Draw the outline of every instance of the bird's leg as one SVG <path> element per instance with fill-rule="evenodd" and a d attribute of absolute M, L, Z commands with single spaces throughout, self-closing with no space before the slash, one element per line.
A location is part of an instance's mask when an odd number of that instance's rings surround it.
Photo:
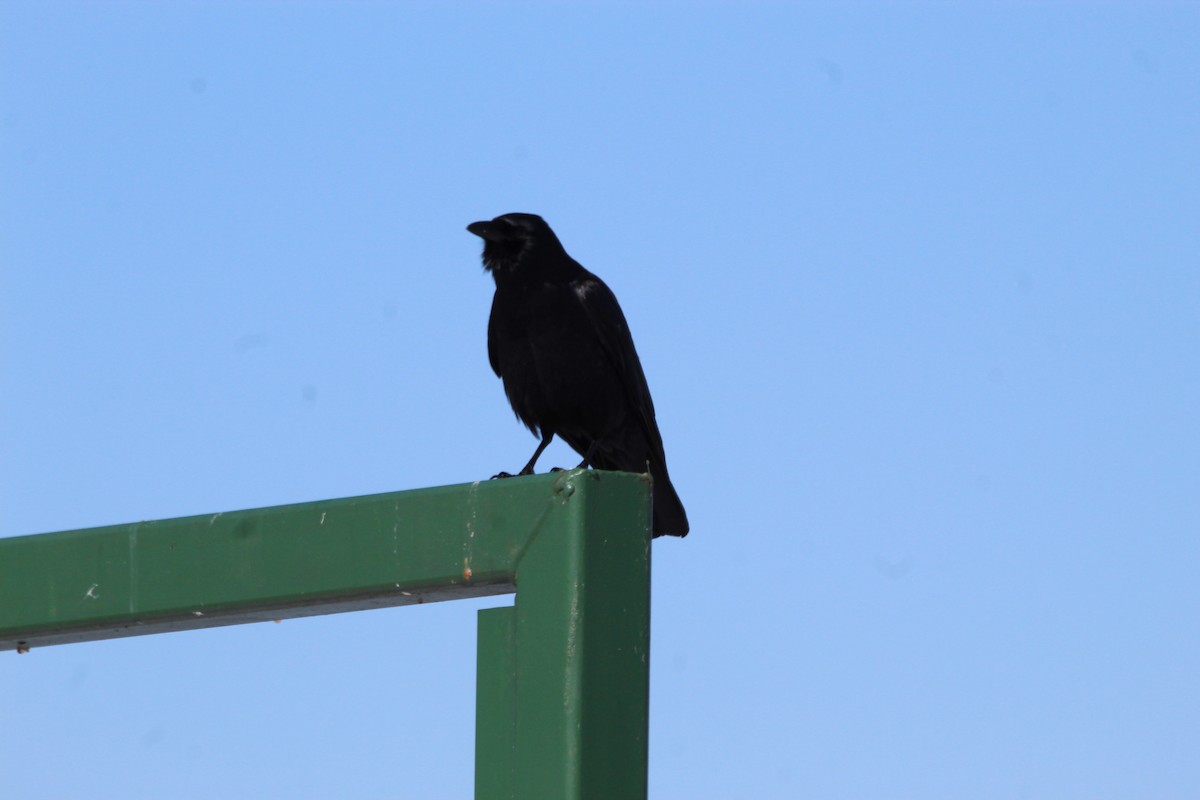
<path fill-rule="evenodd" d="M 599 442 L 599 439 L 593 439 L 581 463 L 575 468 L 580 469 L 589 467 Z"/>
<path fill-rule="evenodd" d="M 589 446 L 583 460 L 575 469 L 581 469 L 588 468 L 590 465 L 599 441 L 594 439 Z M 551 472 L 565 471 L 562 468 L 556 467 L 551 469 Z"/>
<path fill-rule="evenodd" d="M 519 475 L 533 475 L 535 463 L 554 438 L 554 433 L 551 431 L 543 431 L 542 440 L 536 449 L 530 460 L 520 472 Z"/>
<path fill-rule="evenodd" d="M 549 431 L 543 431 L 542 439 L 530 460 L 518 474 L 518 476 L 524 476 L 533 474 L 535 463 L 554 438 L 554 433 Z M 492 479 L 514 477 L 511 473 L 501 472 L 491 477 Z"/>

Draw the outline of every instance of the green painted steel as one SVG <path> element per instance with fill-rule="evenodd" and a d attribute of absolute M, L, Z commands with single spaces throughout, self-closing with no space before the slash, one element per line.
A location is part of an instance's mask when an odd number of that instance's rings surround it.
<path fill-rule="evenodd" d="M 476 798 L 503 798 L 644 798 L 646 794 L 649 616 L 650 494 L 647 476 L 576 469 L 555 474 L 40 535 L 0 539 L 0 651 L 517 591 L 515 606 L 480 612 L 476 766 Z"/>
<path fill-rule="evenodd" d="M 515 608 L 480 612 L 480 648 L 477 701 L 477 775 L 476 800 L 507 798 L 586 798 L 598 800 L 632 800 L 646 797 L 649 633 L 650 505 L 645 488 L 610 480 L 611 473 L 577 472 L 558 489 L 566 501 L 562 513 L 548 517 L 541 532 L 533 538 L 518 567 Z"/>
<path fill-rule="evenodd" d="M 480 610 L 478 614 L 477 657 L 475 795 L 480 800 L 515 797 L 516 695 L 516 614 L 513 606 Z"/>

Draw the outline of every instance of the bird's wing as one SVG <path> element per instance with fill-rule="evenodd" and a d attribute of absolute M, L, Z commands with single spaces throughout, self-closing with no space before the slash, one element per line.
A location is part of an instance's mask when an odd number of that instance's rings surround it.
<path fill-rule="evenodd" d="M 499 292 L 493 299 L 493 303 L 491 312 L 489 316 L 487 344 L 488 342 L 488 356 L 490 365 L 497 377 L 502 377 L 502 375 L 499 363 L 497 326 L 498 322 L 497 305 Z"/>
<path fill-rule="evenodd" d="M 619 375 L 625 393 L 632 406 L 637 409 L 640 420 L 653 447 L 661 452 L 662 447 L 655 420 L 655 413 L 646 379 L 624 316 L 614 295 L 604 282 L 594 275 L 588 274 L 571 282 L 574 294 L 584 309 L 605 353 Z"/>

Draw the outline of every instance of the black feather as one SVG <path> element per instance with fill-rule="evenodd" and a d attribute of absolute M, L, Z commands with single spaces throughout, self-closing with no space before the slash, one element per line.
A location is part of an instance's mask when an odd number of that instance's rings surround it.
<path fill-rule="evenodd" d="M 514 413 L 542 442 L 520 474 L 531 474 L 538 457 L 556 434 L 585 458 L 581 466 L 652 474 L 653 481 L 653 535 L 687 535 L 689 528 L 686 513 L 670 481 L 652 399 L 626 320 L 613 293 L 604 282 L 569 257 L 551 228 L 537 215 L 513 213 L 469 225 L 468 230 L 484 239 L 483 262 L 497 285 L 488 326 L 488 355 L 493 370 L 500 377 Z"/>

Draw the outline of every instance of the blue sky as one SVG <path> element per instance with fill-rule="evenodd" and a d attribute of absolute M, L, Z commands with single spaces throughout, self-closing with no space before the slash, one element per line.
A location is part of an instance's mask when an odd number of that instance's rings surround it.
<path fill-rule="evenodd" d="M 8 2 L 0 7 L 0 537 L 470 481 L 524 464 L 536 442 L 514 419 L 486 362 L 485 332 L 492 287 L 466 223 L 513 210 L 543 214 L 575 257 L 606 280 L 621 299 L 652 387 L 674 480 L 691 518 L 692 536 L 655 544 L 650 781 L 652 798 L 1193 798 L 1200 794 L 1200 510 L 1200 359 L 1200 12 L 1191 4 L 495 4 L 83 4 Z M 6 702 L 0 752 L 6 794 L 22 798 L 471 796 L 475 610 L 489 599 L 37 650 L 0 659 Z M 540 465 L 575 463 L 557 443 Z"/>

